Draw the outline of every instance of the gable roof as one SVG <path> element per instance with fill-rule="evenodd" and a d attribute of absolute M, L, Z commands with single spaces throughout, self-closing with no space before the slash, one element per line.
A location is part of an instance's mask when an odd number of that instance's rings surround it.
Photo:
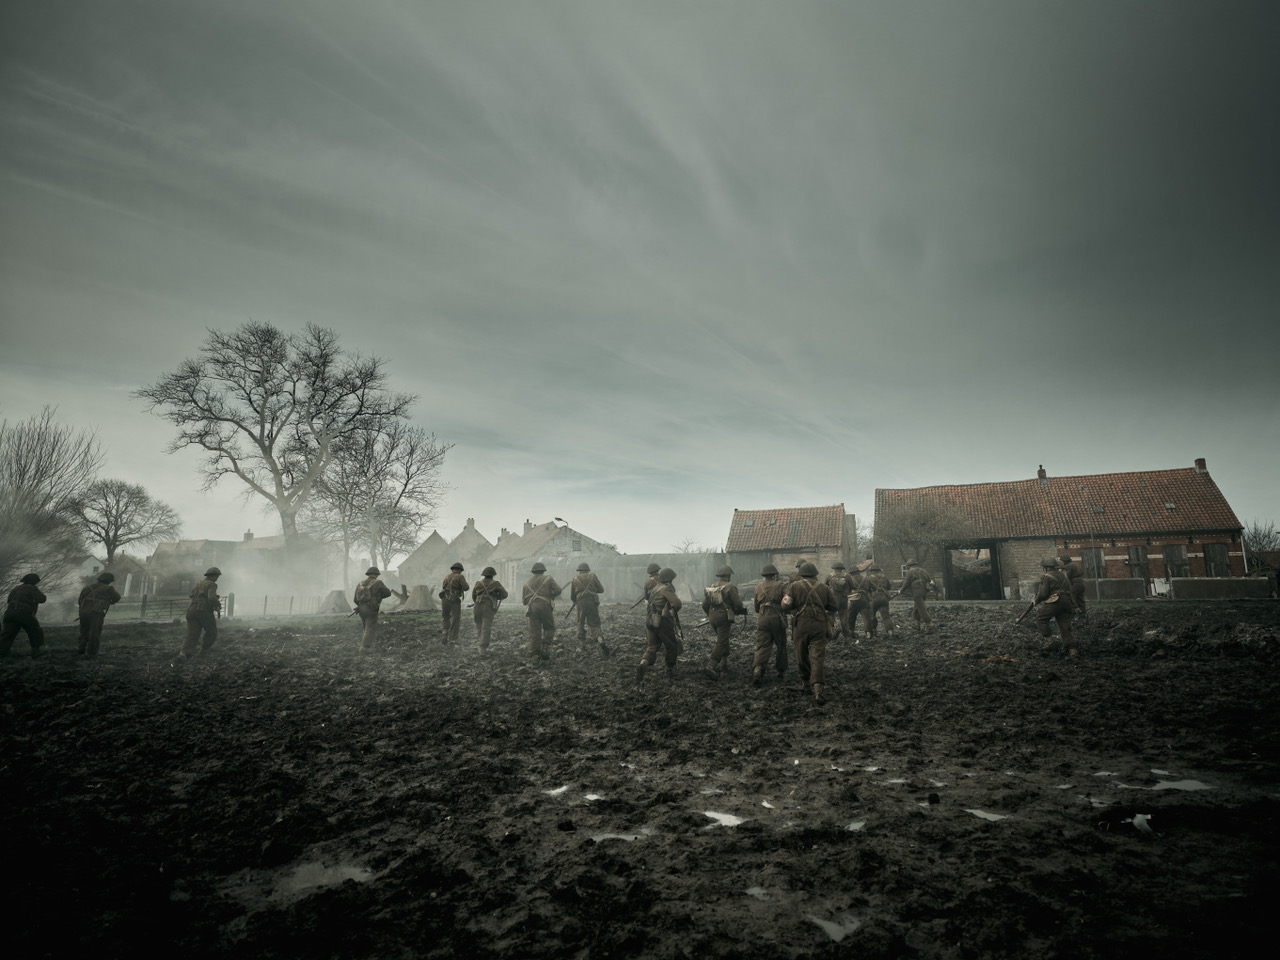
<path fill-rule="evenodd" d="M 1109 535 L 1241 530 L 1241 524 L 1208 472 L 1195 467 L 1176 469 L 1030 479 L 1019 481 L 876 490 L 875 511 L 877 525 L 886 512 L 919 504 L 956 508 L 968 518 L 974 529 L 970 539 L 1048 538 L 1068 536 Z"/>
<path fill-rule="evenodd" d="M 548 543 L 553 539 L 562 528 L 553 521 L 535 526 L 523 535 L 510 534 L 500 539 L 488 559 L 490 564 L 507 560 L 519 560 L 539 556 Z"/>
<path fill-rule="evenodd" d="M 842 546 L 845 512 L 842 504 L 830 506 L 757 510 L 735 510 L 725 549 L 727 553 L 757 551 L 781 550 L 820 546 Z"/>

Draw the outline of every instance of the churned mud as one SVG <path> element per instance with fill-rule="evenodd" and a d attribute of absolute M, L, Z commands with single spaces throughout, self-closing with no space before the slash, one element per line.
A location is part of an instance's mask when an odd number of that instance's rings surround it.
<path fill-rule="evenodd" d="M 50 655 L 33 662 L 22 649 L 0 665 L 7 956 L 134 956 L 143 944 L 186 957 L 1161 957 L 1227 957 L 1265 952 L 1280 874 L 1277 811 L 1280 794 L 1280 603 L 1100 605 L 1079 632 L 1078 655 L 1043 646 L 1012 604 L 933 604 L 937 633 L 831 645 L 825 708 L 800 695 L 795 674 L 749 688 L 749 642 L 735 640 L 734 674 L 715 682 L 698 671 L 708 641 L 686 625 L 688 649 L 675 678 L 636 680 L 641 614 L 605 607 L 612 660 L 579 651 L 568 629 L 545 667 L 526 663 L 519 611 L 499 615 L 491 656 L 441 649 L 436 616 L 388 615 L 377 654 L 358 655 L 356 620 L 226 621 L 212 656 L 176 665 L 181 626 L 108 622 L 101 657 L 79 660 L 69 630 L 50 630 Z"/>

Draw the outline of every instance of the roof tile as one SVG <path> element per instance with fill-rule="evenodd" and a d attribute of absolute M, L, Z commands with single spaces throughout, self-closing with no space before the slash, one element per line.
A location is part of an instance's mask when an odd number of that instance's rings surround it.
<path fill-rule="evenodd" d="M 735 510 L 726 546 L 726 553 L 779 550 L 817 546 L 840 546 L 842 542 L 845 512 L 843 505 L 838 504 L 832 506 L 754 510 Z"/>

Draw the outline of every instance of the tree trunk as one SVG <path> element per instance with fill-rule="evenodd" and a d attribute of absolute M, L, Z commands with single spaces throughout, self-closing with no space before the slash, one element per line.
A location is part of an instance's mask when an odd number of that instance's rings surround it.
<path fill-rule="evenodd" d="M 300 543 L 300 537 L 297 527 L 297 509 L 277 507 L 282 526 L 282 531 L 285 541 L 286 555 L 290 557 L 296 557 L 299 551 Z"/>

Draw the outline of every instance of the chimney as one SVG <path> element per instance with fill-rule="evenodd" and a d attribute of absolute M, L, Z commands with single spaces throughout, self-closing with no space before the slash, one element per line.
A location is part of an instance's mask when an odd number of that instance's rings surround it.
<path fill-rule="evenodd" d="M 466 529 L 474 530 L 475 524 L 474 518 L 467 518 L 466 525 Z"/>
<path fill-rule="evenodd" d="M 524 535 L 526 535 L 532 530 L 532 526 L 530 520 L 526 519 L 524 523 Z"/>
<path fill-rule="evenodd" d="M 242 538 L 245 543 L 254 539 L 254 535 L 252 530 L 247 530 Z M 1198 461 L 1198 464 L 1202 466 L 1204 461 Z"/>
<path fill-rule="evenodd" d="M 1197 473 L 1207 473 L 1206 458 L 1197 458 L 1195 461 L 1195 468 Z"/>
<path fill-rule="evenodd" d="M 500 539 L 508 536 L 509 532 L 507 528 L 501 528 Z"/>
<path fill-rule="evenodd" d="M 1039 467 L 1037 476 L 1041 480 L 1047 479 L 1047 475 L 1042 463 Z"/>

